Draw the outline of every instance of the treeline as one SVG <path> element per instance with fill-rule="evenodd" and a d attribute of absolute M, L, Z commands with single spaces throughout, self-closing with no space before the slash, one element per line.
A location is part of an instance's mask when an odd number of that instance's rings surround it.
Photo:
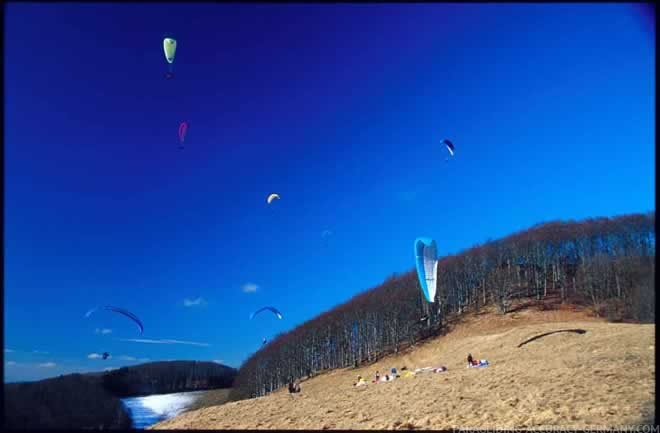
<path fill-rule="evenodd" d="M 33 382 L 5 384 L 4 392 L 5 406 L 5 427 L 10 430 L 55 429 L 129 429 L 132 424 L 128 411 L 119 398 L 139 395 L 167 393 L 230 387 L 237 370 L 220 364 L 209 362 L 181 361 L 169 361 L 167 362 L 155 362 L 122 368 L 103 373 L 75 374 Z"/>
<path fill-rule="evenodd" d="M 167 362 L 153 362 L 130 367 L 125 367 L 105 373 L 102 379 L 104 388 L 116 395 L 122 397 L 201 390 L 231 387 L 234 378 L 236 374 L 236 369 L 212 362 L 182 361 L 171 361 Z"/>
<path fill-rule="evenodd" d="M 440 258 L 437 269 L 438 286 L 435 303 L 429 304 L 423 299 L 415 270 L 389 278 L 382 284 L 276 338 L 246 360 L 238 372 L 231 395 L 232 400 L 265 395 L 294 379 L 308 377 L 322 370 L 354 366 L 375 360 L 387 353 L 395 352 L 424 338 L 441 332 L 450 314 L 458 314 L 494 303 L 502 314 L 507 314 L 514 298 L 528 297 L 542 302 L 551 295 L 563 303 L 590 304 L 596 313 L 605 315 L 611 320 L 655 321 L 655 212 L 608 218 L 587 219 L 579 222 L 552 222 L 541 224 L 499 240 L 475 246 L 461 253 Z"/>
<path fill-rule="evenodd" d="M 33 382 L 4 384 L 4 425 L 6 430 L 69 429 L 128 429 L 132 425 L 128 412 L 119 399 L 103 388 L 100 377 L 76 374 Z"/>

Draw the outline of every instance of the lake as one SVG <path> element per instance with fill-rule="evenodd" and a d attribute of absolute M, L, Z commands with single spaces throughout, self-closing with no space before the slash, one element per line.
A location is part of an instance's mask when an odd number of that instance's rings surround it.
<path fill-rule="evenodd" d="M 139 397 L 122 398 L 121 401 L 129 410 L 131 418 L 133 422 L 133 427 L 137 429 L 143 429 L 163 420 L 177 416 L 192 404 L 196 400 L 207 391 L 194 391 L 177 393 L 152 395 Z"/>

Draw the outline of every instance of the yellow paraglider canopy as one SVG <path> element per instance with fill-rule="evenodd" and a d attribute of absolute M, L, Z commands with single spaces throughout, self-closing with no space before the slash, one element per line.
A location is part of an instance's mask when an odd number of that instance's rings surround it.
<path fill-rule="evenodd" d="M 163 44 L 165 56 L 168 63 L 172 64 L 174 60 L 176 52 L 177 45 L 177 41 L 172 38 L 167 37 L 163 39 Z"/>

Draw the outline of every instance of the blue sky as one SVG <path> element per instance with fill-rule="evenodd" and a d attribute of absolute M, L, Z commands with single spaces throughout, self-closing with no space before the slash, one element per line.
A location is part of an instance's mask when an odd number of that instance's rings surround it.
<path fill-rule="evenodd" d="M 544 221 L 655 210 L 654 33 L 637 6 L 618 4 L 415 4 L 407 5 L 149 4 L 11 4 L 5 8 L 5 381 L 30 380 L 68 372 L 98 370 L 150 360 L 182 359 L 217 360 L 236 367 L 260 346 L 261 339 L 288 330 L 396 273 L 413 269 L 412 244 L 417 235 L 434 237 L 443 256 Z M 85 319 L 84 312 L 96 305 L 117 305 L 137 313 L 146 326 L 142 337 L 127 319 L 104 312 Z M 173 80 L 166 80 L 162 38 L 168 32 L 179 40 Z M 283 321 L 265 313 L 249 322 L 250 312 L 264 305 L 276 305 L 284 314 Z M 178 124 L 186 119 L 190 124 L 185 150 L 177 149 Z M 456 156 L 447 162 L 441 140 L 448 137 L 456 144 Z M 104 350 L 113 354 L 108 361 L 88 358 Z M 269 207 L 264 201 L 272 191 L 282 198 Z M 146 340 L 175 340 L 169 344 L 128 341 L 139 337 Z"/>

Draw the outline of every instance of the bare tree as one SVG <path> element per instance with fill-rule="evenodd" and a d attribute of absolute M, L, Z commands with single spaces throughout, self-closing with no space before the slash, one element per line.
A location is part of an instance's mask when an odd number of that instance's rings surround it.
<path fill-rule="evenodd" d="M 327 369 L 354 367 L 374 361 L 388 353 L 396 352 L 441 330 L 449 317 L 493 302 L 503 315 L 509 311 L 512 300 L 517 297 L 533 297 L 540 303 L 550 295 L 558 295 L 562 303 L 571 300 L 590 303 L 598 312 L 602 305 L 612 320 L 628 319 L 646 321 L 655 321 L 655 212 L 644 214 L 625 215 L 614 218 L 594 218 L 576 222 L 554 221 L 534 226 L 496 241 L 489 241 L 454 255 L 440 258 L 437 268 L 437 292 L 434 304 L 429 304 L 421 293 L 415 270 L 389 277 L 381 284 L 357 295 L 346 302 L 273 339 L 243 363 L 236 378 L 231 398 L 243 398 L 267 394 L 292 380 L 311 376 Z"/>

